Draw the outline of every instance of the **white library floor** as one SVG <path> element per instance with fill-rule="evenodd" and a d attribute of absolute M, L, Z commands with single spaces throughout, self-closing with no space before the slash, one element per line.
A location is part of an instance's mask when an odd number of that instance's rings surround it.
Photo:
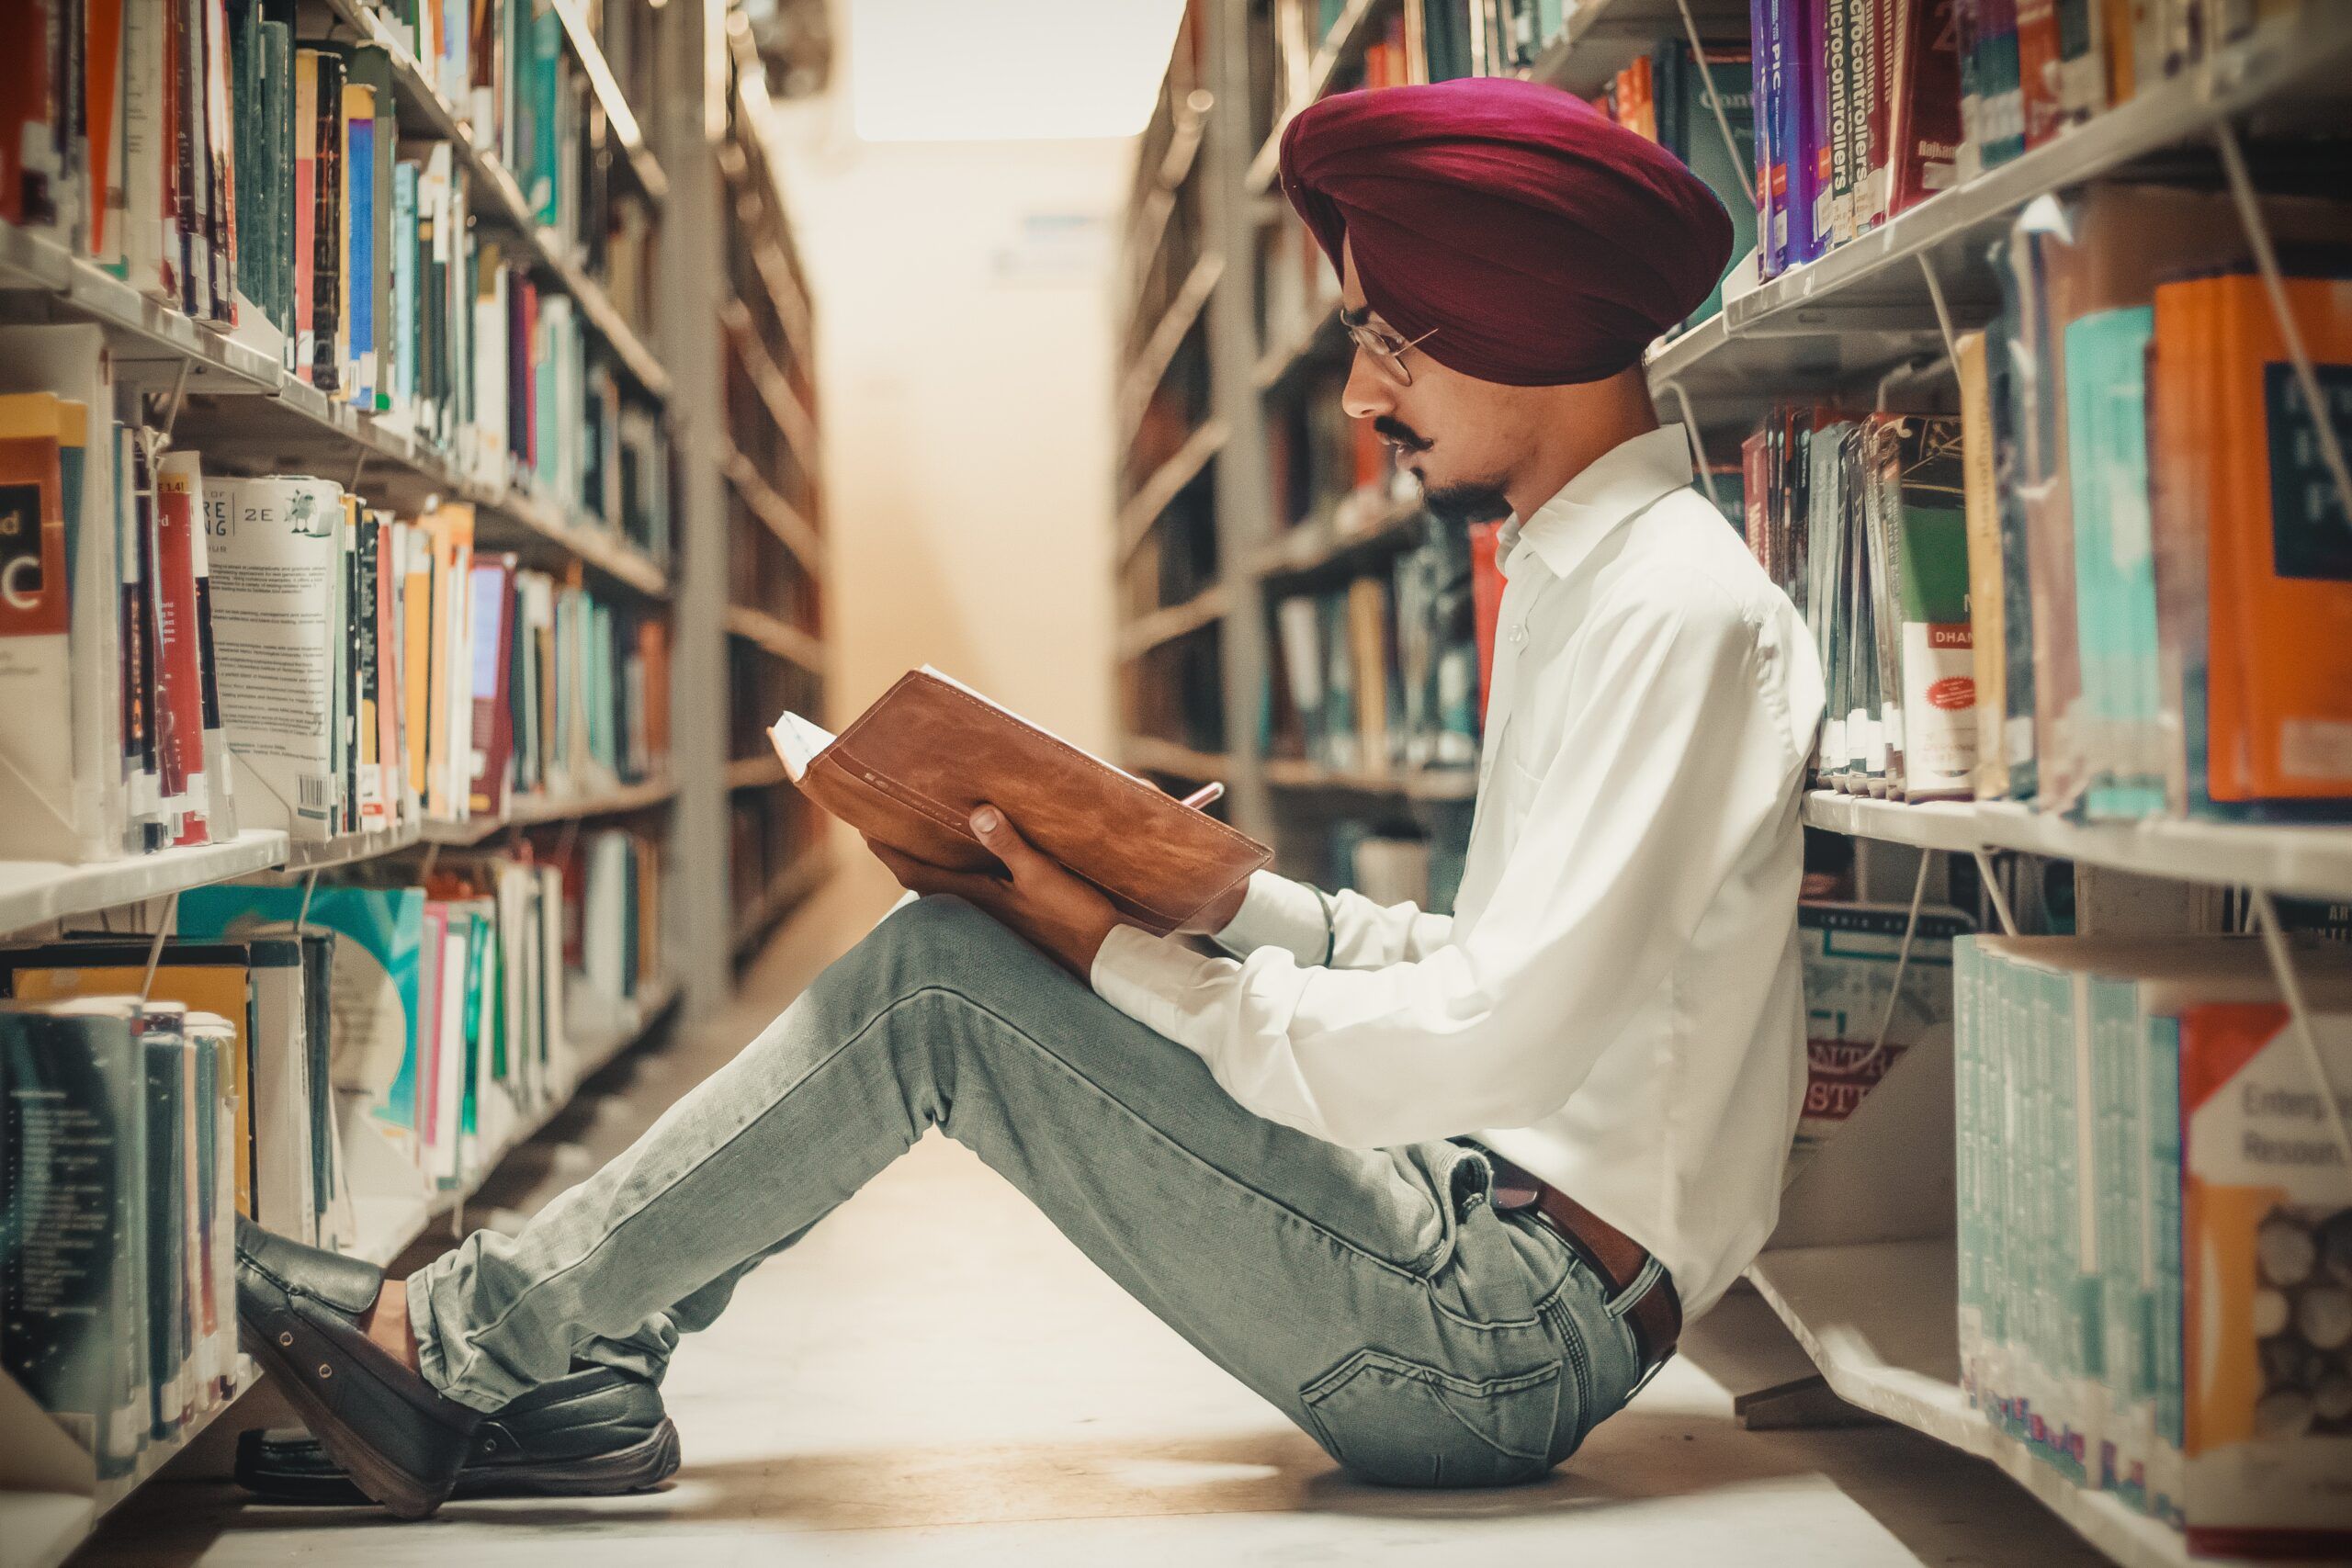
<path fill-rule="evenodd" d="M 541 1564 L 559 1552 L 567 1568 L 788 1562 L 944 1564 L 1536 1562 L 1832 1567 L 1909 1563 L 2064 1568 L 2100 1561 L 2075 1534 L 1989 1467 L 1901 1427 L 1760 1434 L 1737 1427 L 1724 1387 L 1682 1358 L 1544 1485 L 1497 1492 L 1414 1495 L 1350 1484 L 1309 1440 L 1123 1295 L 1006 1186 L 956 1145 L 929 1140 L 799 1247 L 748 1280 L 723 1322 L 683 1348 L 664 1391 L 682 1435 L 685 1468 L 667 1490 L 617 1500 L 464 1502 L 415 1527 L 368 1511 L 247 1507 L 229 1486 L 160 1481 L 131 1498 L 75 1562 L 77 1565 Z M 526 1150 L 485 1197 L 533 1207 L 617 1147 L 729 1055 L 886 908 L 892 891 L 864 856 L 843 855 L 849 868 L 786 925 L 724 1021 L 624 1067 L 625 1089 L 551 1130 L 575 1143 Z"/>

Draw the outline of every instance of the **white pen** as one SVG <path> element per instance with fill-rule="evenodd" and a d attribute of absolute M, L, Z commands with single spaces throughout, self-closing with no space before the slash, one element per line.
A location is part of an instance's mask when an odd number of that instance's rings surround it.
<path fill-rule="evenodd" d="M 1184 796 L 1181 803 L 1187 807 L 1203 808 L 1219 799 L 1226 789 L 1221 782 L 1211 782 Z"/>

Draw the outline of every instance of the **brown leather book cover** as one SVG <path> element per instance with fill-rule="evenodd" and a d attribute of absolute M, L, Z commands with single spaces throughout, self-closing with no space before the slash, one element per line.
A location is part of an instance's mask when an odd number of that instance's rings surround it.
<path fill-rule="evenodd" d="M 934 864 L 967 871 L 997 870 L 998 863 L 968 829 L 969 814 L 983 802 L 998 806 L 1034 846 L 1102 890 L 1126 919 L 1153 932 L 1166 935 L 1272 858 L 1268 847 L 1021 718 L 927 667 L 904 676 L 836 738 L 789 713 L 770 732 L 793 780 L 808 798 L 876 840 Z"/>

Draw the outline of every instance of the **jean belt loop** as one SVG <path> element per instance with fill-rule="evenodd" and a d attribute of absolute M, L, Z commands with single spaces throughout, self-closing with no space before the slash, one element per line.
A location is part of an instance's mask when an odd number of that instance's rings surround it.
<path fill-rule="evenodd" d="M 1611 1317 L 1622 1319 L 1654 1287 L 1664 1272 L 1662 1263 L 1654 1255 L 1646 1257 L 1635 1277 L 1627 1286 L 1606 1303 L 1606 1310 Z"/>

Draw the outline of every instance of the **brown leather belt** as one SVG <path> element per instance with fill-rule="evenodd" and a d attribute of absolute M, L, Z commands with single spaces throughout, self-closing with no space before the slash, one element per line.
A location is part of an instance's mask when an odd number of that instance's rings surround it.
<path fill-rule="evenodd" d="M 1613 1299 L 1634 1286 L 1653 1257 L 1646 1248 L 1561 1190 L 1481 1145 L 1494 1170 L 1493 1204 L 1499 1213 L 1531 1212 L 1566 1242 L 1600 1275 Z M 1640 1378 L 1645 1378 L 1673 1353 L 1683 1323 L 1677 1290 L 1661 1263 L 1651 1284 L 1624 1313 L 1641 1358 Z"/>

